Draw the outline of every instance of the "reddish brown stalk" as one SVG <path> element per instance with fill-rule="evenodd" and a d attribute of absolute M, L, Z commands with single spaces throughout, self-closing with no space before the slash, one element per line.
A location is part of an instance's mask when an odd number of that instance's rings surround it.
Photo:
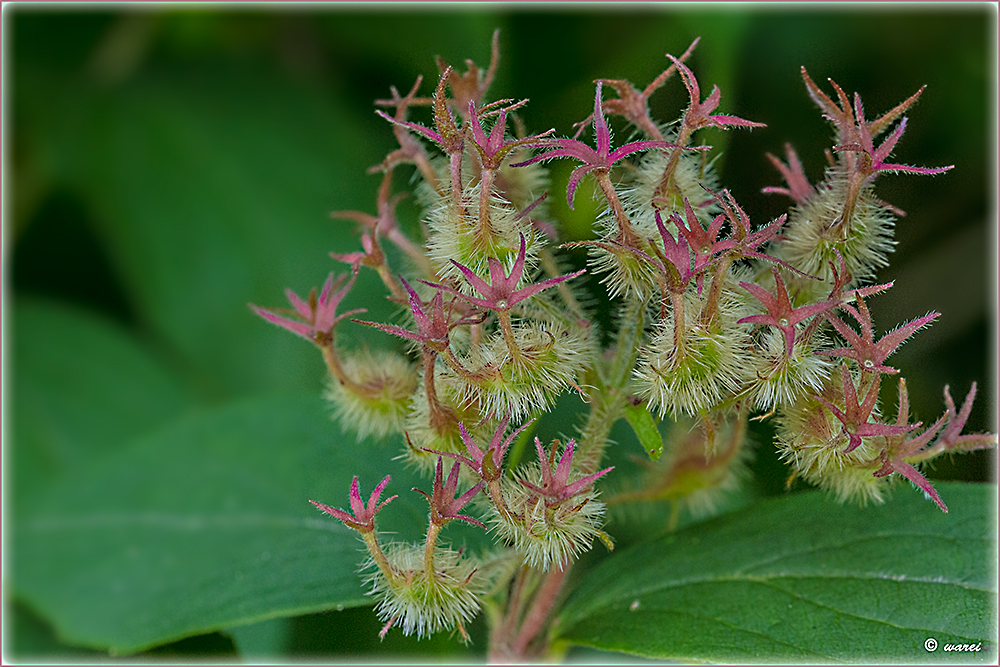
<path fill-rule="evenodd" d="M 435 370 L 436 354 L 425 349 L 423 353 L 424 373 L 424 381 L 430 415 L 430 421 L 433 428 L 438 432 L 442 432 L 455 421 L 454 415 L 450 409 L 440 404 L 436 392 L 434 376 Z"/>
<path fill-rule="evenodd" d="M 710 326 L 717 316 L 719 301 L 726 274 L 732 261 L 730 258 L 724 258 L 718 264 L 715 272 L 713 276 L 708 297 L 700 315 L 700 322 L 706 326 Z"/>
<path fill-rule="evenodd" d="M 478 225 L 475 235 L 476 239 L 480 241 L 491 238 L 494 234 L 490 219 L 490 213 L 489 200 L 494 179 L 495 171 L 488 169 L 484 169 L 481 174 L 478 219 Z"/>
<path fill-rule="evenodd" d="M 348 376 L 344 370 L 334 349 L 333 341 L 331 337 L 328 343 L 319 346 L 328 369 L 340 385 L 344 386 L 350 392 L 360 396 L 364 396 L 368 393 L 363 386 L 357 383 Z"/>
<path fill-rule="evenodd" d="M 627 247 L 638 249 L 640 240 L 634 231 L 614 188 L 607 170 L 600 169 L 593 172 L 609 205 L 618 225 L 618 242 Z"/>
<path fill-rule="evenodd" d="M 514 655 L 524 657 L 527 653 L 529 644 L 536 638 L 543 629 L 546 621 L 558 597 L 570 568 L 571 564 L 568 560 L 559 567 L 552 567 L 546 574 L 540 587 L 513 643 L 512 648 Z"/>

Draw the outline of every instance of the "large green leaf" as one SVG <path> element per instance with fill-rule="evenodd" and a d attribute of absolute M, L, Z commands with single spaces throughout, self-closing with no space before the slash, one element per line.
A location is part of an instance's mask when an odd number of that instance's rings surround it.
<path fill-rule="evenodd" d="M 113 323 L 80 309 L 34 299 L 20 298 L 12 309 L 13 371 L 9 378 L 12 400 L 12 461 L 17 471 L 12 480 L 17 502 L 41 489 L 46 480 L 74 469 L 93 457 L 108 452 L 174 418 L 195 404 L 191 394 L 162 358 L 156 357 L 149 347 Z"/>
<path fill-rule="evenodd" d="M 54 626 L 62 641 L 126 654 L 183 637 L 266 619 L 367 603 L 358 569 L 364 550 L 356 534 L 332 518 L 320 515 L 306 502 L 311 499 L 346 508 L 352 475 L 358 474 L 362 493 L 367 495 L 389 470 L 394 474 L 385 494 L 402 494 L 379 515 L 379 525 L 396 539 L 419 540 L 426 526 L 427 501 L 408 490 L 412 486 L 429 487 L 391 459 L 398 453 L 398 444 L 359 443 L 338 431 L 319 400 L 274 398 L 249 401 L 193 414 L 172 426 L 77 471 L 73 479 L 50 488 L 43 499 L 20 513 L 13 532 L 13 582 L 16 593 Z M 475 534 L 448 527 L 443 537 L 479 549 Z"/>
<path fill-rule="evenodd" d="M 322 283 L 328 272 L 348 269 L 329 258 L 328 251 L 346 252 L 360 247 L 352 222 L 328 219 L 332 209 L 355 209 L 374 212 L 378 178 L 365 173 L 392 145 L 392 136 L 382 120 L 367 112 L 369 101 L 337 99 L 319 87 L 292 81 L 271 69 L 215 65 L 150 72 L 125 85 L 108 89 L 34 75 L 22 99 L 26 144 L 42 156 L 38 161 L 59 172 L 49 177 L 61 180 L 81 196 L 142 323 L 178 351 L 179 364 L 208 389 L 224 396 L 277 391 L 316 392 L 323 369 L 313 349 L 255 318 L 246 305 L 287 306 L 282 290 L 289 286 L 301 294 Z M 365 274 L 345 304 L 348 309 L 361 302 L 382 317 L 392 308 L 375 297 L 377 277 Z"/>
<path fill-rule="evenodd" d="M 902 488 L 884 506 L 863 508 L 836 504 L 818 491 L 763 501 L 743 511 L 622 551 L 587 573 L 568 601 L 556 628 L 559 638 L 568 642 L 656 658 L 721 662 L 915 662 L 980 659 L 995 660 L 997 624 L 995 485 L 943 483 L 938 487 L 951 512 L 945 515 L 918 493 Z M 944 652 L 945 644 L 981 643 L 985 651 L 977 654 Z M 932 637 L 940 647 L 932 655 L 923 646 Z"/>

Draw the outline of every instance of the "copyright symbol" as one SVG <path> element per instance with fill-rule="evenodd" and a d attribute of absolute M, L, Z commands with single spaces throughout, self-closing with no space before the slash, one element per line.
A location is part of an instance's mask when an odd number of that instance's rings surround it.
<path fill-rule="evenodd" d="M 925 649 L 929 652 L 933 652 L 938 648 L 938 643 L 936 639 L 932 638 L 928 638 L 924 644 Z"/>

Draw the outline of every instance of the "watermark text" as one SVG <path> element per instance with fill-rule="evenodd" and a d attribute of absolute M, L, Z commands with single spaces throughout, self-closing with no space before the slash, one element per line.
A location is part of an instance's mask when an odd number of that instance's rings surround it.
<path fill-rule="evenodd" d="M 972 644 L 955 644 L 947 643 L 940 646 L 941 649 L 946 652 L 979 652 L 983 650 L 982 642 Z M 928 638 L 924 643 L 924 648 L 929 652 L 935 652 L 939 647 L 939 642 L 934 638 Z"/>

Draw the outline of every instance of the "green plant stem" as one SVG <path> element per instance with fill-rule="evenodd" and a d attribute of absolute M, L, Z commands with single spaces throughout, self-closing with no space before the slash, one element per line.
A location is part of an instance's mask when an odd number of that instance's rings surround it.
<path fill-rule="evenodd" d="M 602 386 L 591 394 L 591 414 L 579 440 L 579 469 L 586 474 L 593 472 L 600 464 L 611 427 L 623 414 L 628 395 L 625 388 L 635 364 L 644 331 L 644 304 L 636 297 L 627 301 L 619 329 L 616 352 L 599 381 Z M 519 613 L 509 607 L 505 624 L 496 630 L 496 655 L 491 656 L 499 661 L 524 660 L 529 645 L 543 629 L 572 564 L 569 560 L 561 568 L 553 567 L 545 575 L 513 642 L 509 640 L 510 615 Z"/>
<path fill-rule="evenodd" d="M 402 286 L 390 269 L 384 259 L 383 254 L 383 261 L 377 267 L 377 271 L 383 283 L 396 298 L 405 302 L 408 297 Z"/>
<path fill-rule="evenodd" d="M 451 416 L 448 409 L 441 405 L 437 397 L 434 375 L 435 375 L 435 364 L 437 355 L 426 350 L 423 353 L 424 377 L 425 390 L 427 397 L 431 423 L 439 432 L 451 422 Z"/>
<path fill-rule="evenodd" d="M 429 522 L 428 529 L 425 541 L 424 558 L 424 570 L 427 580 L 431 582 L 436 580 L 436 574 L 434 566 L 434 554 L 436 547 L 437 538 L 442 526 L 434 522 L 433 517 Z"/>
<path fill-rule="evenodd" d="M 679 130 L 677 138 L 674 142 L 680 148 L 674 148 L 671 153 L 660 180 L 654 191 L 652 199 L 655 206 L 658 203 L 668 204 L 667 197 L 671 188 L 672 182 L 684 148 L 687 145 L 694 130 L 687 121 L 687 114 L 686 114 Z"/>
<path fill-rule="evenodd" d="M 672 359 L 675 369 L 681 362 L 681 360 L 684 356 L 684 350 L 686 326 L 684 303 L 684 294 L 672 293 L 671 298 L 673 313 L 673 351 Z"/>
<path fill-rule="evenodd" d="M 377 566 L 390 583 L 397 581 L 397 573 L 391 566 L 388 561 L 378 542 L 374 531 L 361 532 L 361 534 L 370 555 Z"/>
<path fill-rule="evenodd" d="M 627 301 L 621 320 L 615 353 L 604 373 L 599 374 L 600 387 L 590 395 L 591 410 L 590 415 L 578 441 L 578 459 L 581 471 L 587 474 L 594 472 L 600 464 L 611 428 L 617 420 L 623 416 L 628 394 L 626 387 L 635 365 L 644 332 L 645 304 L 637 298 L 632 298 Z"/>
<path fill-rule="evenodd" d="M 506 310 L 497 310 L 498 319 L 504 340 L 513 360 L 518 361 L 523 357 L 523 353 L 517 345 L 512 326 L 510 312 Z"/>
<path fill-rule="evenodd" d="M 602 169 L 593 172 L 618 224 L 618 241 L 623 245 L 629 248 L 639 248 L 640 241 L 635 232 L 612 183 L 608 171 Z"/>
<path fill-rule="evenodd" d="M 493 504 L 504 519 L 513 522 L 517 520 L 511 512 L 503 496 L 501 488 L 501 483 L 499 479 L 494 479 L 487 483 L 486 488 L 487 494 Z M 490 453 L 486 456 L 492 456 Z"/>
<path fill-rule="evenodd" d="M 700 315 L 700 322 L 709 327 L 718 315 L 718 307 L 723 285 L 729 268 L 732 263 L 732 258 L 726 257 L 720 261 L 713 276 L 708 297 Z"/>
<path fill-rule="evenodd" d="M 482 371 L 473 372 L 468 370 L 461 362 L 451 349 L 450 347 L 446 347 L 441 355 L 446 364 L 450 367 L 460 376 L 468 380 L 475 382 L 483 381 L 488 375 Z"/>
<path fill-rule="evenodd" d="M 531 568 L 524 564 L 517 572 L 511 585 L 511 591 L 507 601 L 507 610 L 502 620 L 496 626 L 490 638 L 491 646 L 490 651 L 491 655 L 499 651 L 505 654 L 509 651 L 509 642 L 517 622 L 523 610 L 525 601 L 525 590 L 527 586 L 527 580 L 531 572 Z"/>

